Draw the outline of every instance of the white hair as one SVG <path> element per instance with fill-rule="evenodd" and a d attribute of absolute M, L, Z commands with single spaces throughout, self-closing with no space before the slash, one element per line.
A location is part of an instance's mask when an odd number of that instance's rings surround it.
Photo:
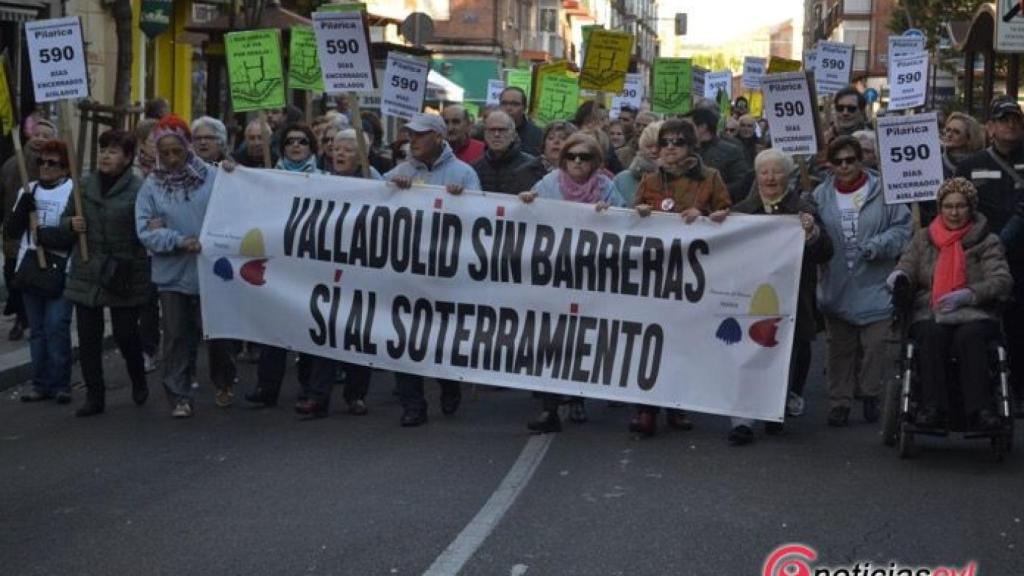
<path fill-rule="evenodd" d="M 202 116 L 193 121 L 190 131 L 194 134 L 198 127 L 206 127 L 212 130 L 217 139 L 219 144 L 222 149 L 226 148 L 227 144 L 227 129 L 223 122 L 215 118 L 208 116 Z"/>
<path fill-rule="evenodd" d="M 851 135 L 858 140 L 862 148 L 869 148 L 873 151 L 876 151 L 876 135 L 874 131 L 870 130 L 858 130 Z"/>
<path fill-rule="evenodd" d="M 755 171 L 759 171 L 762 166 L 768 163 L 776 163 L 781 164 L 786 174 L 792 173 L 794 169 L 794 163 L 791 156 L 773 148 L 769 148 L 761 152 L 756 156 L 754 164 Z"/>
<path fill-rule="evenodd" d="M 350 141 L 357 144 L 357 133 L 355 129 L 349 128 L 340 131 L 336 133 L 333 139 L 334 144 L 338 144 L 345 141 Z M 370 146 L 370 140 L 368 135 L 364 131 L 363 135 L 364 141 L 368 151 Z"/>

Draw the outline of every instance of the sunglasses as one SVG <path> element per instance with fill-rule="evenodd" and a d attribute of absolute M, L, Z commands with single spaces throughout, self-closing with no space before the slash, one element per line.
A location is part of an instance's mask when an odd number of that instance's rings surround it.
<path fill-rule="evenodd" d="M 586 162 L 588 163 L 593 161 L 593 155 L 589 153 L 574 153 L 570 152 L 565 155 L 567 162 L 577 162 L 582 163 Z"/>
<path fill-rule="evenodd" d="M 46 167 L 61 168 L 65 166 L 62 162 L 49 159 L 37 158 L 36 161 L 36 167 Z"/>
<path fill-rule="evenodd" d="M 296 144 L 302 146 L 309 146 L 310 142 L 307 138 L 301 137 L 293 137 L 285 139 L 285 145 L 290 146 Z"/>
<path fill-rule="evenodd" d="M 835 108 L 836 111 L 842 113 L 853 113 L 857 112 L 859 108 L 854 105 L 847 106 L 849 105 L 836 105 Z"/>
<path fill-rule="evenodd" d="M 855 165 L 859 160 L 854 156 L 846 156 L 848 157 L 836 158 L 832 159 L 831 163 L 837 166 L 847 165 Z"/>
<path fill-rule="evenodd" d="M 686 142 L 684 138 L 679 137 L 677 138 L 662 138 L 658 140 L 658 144 L 660 148 L 673 147 L 677 147 L 679 148 L 686 147 Z"/>

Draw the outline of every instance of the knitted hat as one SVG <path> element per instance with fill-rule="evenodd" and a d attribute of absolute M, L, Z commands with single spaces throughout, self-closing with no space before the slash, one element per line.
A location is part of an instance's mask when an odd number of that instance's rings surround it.
<path fill-rule="evenodd" d="M 978 196 L 977 191 L 973 183 L 969 180 L 962 177 L 957 177 L 945 181 L 940 187 L 937 193 L 937 204 L 941 207 L 944 197 L 953 193 L 958 193 L 963 195 L 967 201 L 972 211 L 976 210 L 978 202 Z"/>
<path fill-rule="evenodd" d="M 171 114 L 160 119 L 155 128 L 153 133 L 155 142 L 159 142 L 164 136 L 174 136 L 178 138 L 186 148 L 189 148 L 191 143 L 191 133 L 189 127 L 178 115 Z"/>

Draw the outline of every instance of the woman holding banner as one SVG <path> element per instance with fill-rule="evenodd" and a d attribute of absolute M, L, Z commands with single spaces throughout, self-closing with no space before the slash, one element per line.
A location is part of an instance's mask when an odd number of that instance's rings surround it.
<path fill-rule="evenodd" d="M 601 172 L 604 155 L 597 140 L 588 134 L 580 132 L 572 135 L 565 141 L 559 160 L 559 168 L 550 173 L 534 186 L 533 190 L 519 193 L 520 200 L 528 204 L 538 198 L 569 201 L 594 205 L 597 211 L 605 211 L 609 206 L 624 207 L 625 203 L 612 181 Z M 561 431 L 561 422 L 557 411 L 563 399 L 562 394 L 542 393 L 543 409 L 537 417 L 527 424 L 531 431 L 545 433 Z M 570 400 L 570 420 L 581 424 L 588 420 L 583 398 L 575 397 Z"/>
<path fill-rule="evenodd" d="M 817 281 L 817 267 L 828 262 L 834 253 L 830 237 L 822 232 L 822 225 L 815 206 L 802 198 L 797 187 L 798 183 L 791 178 L 794 171 L 794 163 L 791 157 L 772 148 L 758 154 L 754 162 L 756 187 L 748 197 L 733 208 L 735 213 L 761 215 L 798 215 L 805 234 L 805 240 L 798 296 L 794 339 L 789 372 L 788 395 L 786 409 L 786 416 L 801 416 L 804 407 L 803 392 L 811 363 L 811 345 L 818 331 L 815 308 L 815 292 Z M 752 420 L 733 418 L 729 441 L 736 446 L 750 443 L 754 437 Z M 782 433 L 782 423 L 767 422 L 764 428 L 768 434 Z"/>
<path fill-rule="evenodd" d="M 187 124 L 176 115 L 161 118 L 153 132 L 156 149 L 157 165 L 140 189 L 135 208 L 135 223 L 138 236 L 142 243 L 152 254 L 152 279 L 160 294 L 164 335 L 163 384 L 173 406 L 172 417 L 185 418 L 192 416 L 195 392 L 191 384 L 190 360 L 193 342 L 199 340 L 201 332 L 197 258 L 202 249 L 198 238 L 218 169 L 205 163 L 192 150 L 191 133 Z M 210 377 L 217 389 L 216 400 L 218 406 L 225 407 L 232 403 L 235 374 L 232 341 L 211 339 L 208 343 Z"/>
<path fill-rule="evenodd" d="M 57 226 L 71 195 L 73 183 L 70 178 L 68 148 L 61 140 L 48 140 L 37 148 L 36 162 L 40 176 L 19 194 L 10 219 L 6 224 L 7 238 L 21 238 L 16 264 L 15 281 L 22 292 L 30 330 L 29 342 L 33 368 L 32 391 L 20 397 L 23 402 L 35 402 L 53 399 L 59 404 L 70 403 L 71 350 L 70 337 L 71 305 L 63 296 L 64 280 L 68 244 L 51 242 L 49 237 L 37 238 L 35 218 L 41 230 Z M 43 250 L 47 266 L 41 268 L 42 259 L 38 259 L 37 250 Z"/>
<path fill-rule="evenodd" d="M 362 165 L 358 147 L 357 132 L 353 129 L 339 131 L 335 136 L 333 142 L 333 173 L 339 176 L 362 178 Z M 381 174 L 372 164 L 369 168 L 369 178 L 376 180 L 382 180 Z M 364 143 L 369 151 L 370 139 L 364 131 Z"/>
<path fill-rule="evenodd" d="M 833 171 L 812 193 L 814 203 L 819 207 L 824 232 L 828 235 L 835 249 L 829 262 L 823 266 L 817 292 L 819 308 L 824 316 L 828 342 L 827 373 L 830 407 L 827 423 L 831 426 L 847 426 L 853 397 L 862 398 L 864 421 L 875 422 L 879 417 L 879 401 L 885 370 L 892 365 L 892 349 L 887 341 L 892 309 L 886 281 L 910 236 L 911 224 L 910 212 L 904 204 L 886 205 L 878 173 L 866 170 L 863 164 L 863 152 L 857 139 L 851 136 L 839 136 L 828 145 L 827 157 Z"/>
<path fill-rule="evenodd" d="M 705 166 L 698 153 L 696 128 L 689 120 L 671 119 L 662 123 L 658 131 L 659 170 L 644 177 L 636 192 L 635 204 L 638 214 L 643 217 L 649 216 L 653 211 L 679 213 L 688 225 L 701 216 L 707 216 L 714 222 L 722 222 L 728 214 L 731 202 L 728 190 L 718 170 Z M 645 437 L 655 435 L 658 409 L 652 406 L 639 406 L 636 414 L 630 423 L 630 431 Z M 668 413 L 668 424 L 675 428 L 687 430 L 693 427 L 685 411 L 671 409 Z"/>

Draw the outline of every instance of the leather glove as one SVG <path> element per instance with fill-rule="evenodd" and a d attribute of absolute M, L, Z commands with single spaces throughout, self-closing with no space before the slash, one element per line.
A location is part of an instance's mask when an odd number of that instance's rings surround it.
<path fill-rule="evenodd" d="M 937 300 L 937 307 L 939 312 L 947 313 L 952 312 L 964 306 L 968 305 L 973 301 L 974 295 L 971 289 L 959 289 L 944 295 Z"/>
<path fill-rule="evenodd" d="M 897 270 L 890 274 L 887 283 L 892 293 L 892 302 L 893 306 L 900 310 L 907 311 L 912 308 L 914 299 L 913 289 L 909 278 L 902 270 Z"/>

